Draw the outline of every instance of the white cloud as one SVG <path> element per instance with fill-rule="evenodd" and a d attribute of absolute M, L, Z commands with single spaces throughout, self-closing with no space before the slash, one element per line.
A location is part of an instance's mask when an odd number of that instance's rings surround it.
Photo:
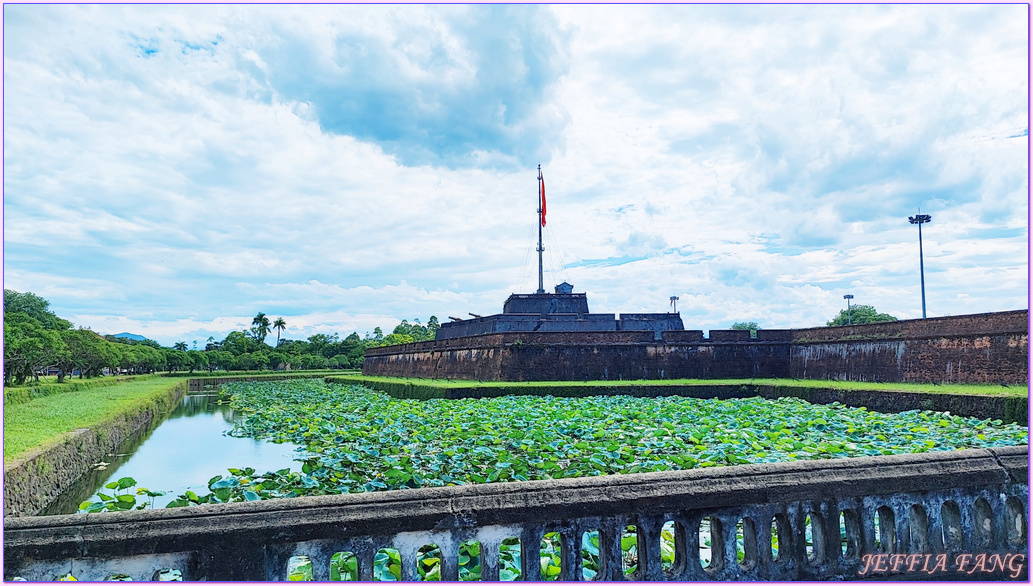
<path fill-rule="evenodd" d="M 665 311 L 676 293 L 688 327 L 724 327 L 747 318 L 769 328 L 822 324 L 839 311 L 844 292 L 900 317 L 917 316 L 917 233 L 905 220 L 919 208 L 935 217 L 924 233 L 930 314 L 957 314 L 1028 306 L 1028 38 L 1022 6 L 557 6 L 529 8 L 544 25 L 531 32 L 528 11 L 469 7 L 251 6 L 11 6 L 5 7 L 4 286 L 44 295 L 60 315 L 100 330 L 105 319 L 165 342 L 244 327 L 257 311 L 286 316 L 300 334 L 364 331 L 405 318 L 496 313 L 509 293 L 536 289 L 535 164 L 542 163 L 547 185 L 546 288 L 564 279 L 589 292 L 593 311 Z M 327 105 L 369 98 L 371 89 L 384 92 L 375 130 L 345 132 L 351 122 L 327 123 Z M 473 91 L 486 75 L 534 81 L 528 93 L 494 77 L 487 94 Z M 454 149 L 436 159 L 417 150 Z"/>

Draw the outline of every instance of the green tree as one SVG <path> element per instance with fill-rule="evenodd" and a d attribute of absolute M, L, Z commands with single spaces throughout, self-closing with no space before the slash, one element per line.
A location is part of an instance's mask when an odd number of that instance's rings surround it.
<path fill-rule="evenodd" d="M 72 327 L 71 322 L 58 317 L 49 310 L 49 302 L 43 298 L 30 292 L 22 293 L 12 290 L 4 289 L 4 313 L 6 322 L 8 313 L 24 313 L 36 320 L 44 329 L 55 330 L 66 330 Z"/>
<path fill-rule="evenodd" d="M 422 341 L 434 339 L 436 333 L 440 326 L 435 315 L 430 317 L 427 326 L 423 326 L 417 317 L 411 323 L 407 320 L 403 320 L 399 325 L 395 327 L 392 333 L 404 336 L 410 336 L 413 341 Z"/>
<path fill-rule="evenodd" d="M 69 353 L 68 363 L 71 367 L 70 372 L 75 369 L 79 370 L 79 376 L 88 378 L 101 374 L 104 368 L 117 368 L 122 359 L 118 344 L 110 343 L 91 330 L 83 328 L 61 332 Z"/>
<path fill-rule="evenodd" d="M 355 346 L 348 353 L 348 366 L 352 368 L 361 368 L 364 361 L 365 350 L 367 346 L 363 343 Z"/>
<path fill-rule="evenodd" d="M 311 369 L 325 369 L 329 368 L 329 360 L 327 357 L 320 355 L 310 355 L 310 359 L 307 363 L 306 368 Z"/>
<path fill-rule="evenodd" d="M 418 319 L 416 324 L 410 324 L 407 320 L 403 319 L 399 325 L 394 328 L 392 334 L 408 336 L 412 336 L 414 327 L 418 326 Z"/>
<path fill-rule="evenodd" d="M 147 346 L 140 347 L 142 353 L 140 367 L 144 373 L 153 373 L 162 370 L 166 365 L 165 354 L 161 349 Z"/>
<path fill-rule="evenodd" d="M 166 362 L 166 366 L 169 373 L 186 370 L 193 368 L 193 361 L 186 351 L 174 349 L 169 349 L 165 351 Z"/>
<path fill-rule="evenodd" d="M 186 352 L 189 359 L 189 370 L 191 373 L 195 370 L 204 370 L 208 368 L 209 362 L 208 356 L 203 352 L 195 350 L 190 350 Z"/>
<path fill-rule="evenodd" d="M 102 338 L 93 330 L 81 328 L 77 330 L 68 330 L 76 333 L 75 344 L 66 343 L 69 351 L 73 354 L 72 358 L 79 369 L 81 379 L 84 375 L 88 378 L 100 375 L 104 368 L 118 368 L 119 363 L 122 359 L 122 353 L 119 349 L 119 344 L 114 344 Z"/>
<path fill-rule="evenodd" d="M 315 335 L 308 337 L 308 345 L 305 353 L 316 355 L 323 355 L 325 348 L 335 342 L 332 337 L 325 334 L 315 334 Z"/>
<path fill-rule="evenodd" d="M 173 346 L 173 349 L 180 351 L 187 351 L 188 347 L 185 341 L 178 341 L 180 342 L 176 342 Z"/>
<path fill-rule="evenodd" d="M 264 343 L 265 338 L 271 329 L 271 323 L 267 316 L 264 313 L 260 312 L 252 319 L 252 326 L 251 330 L 255 337 L 260 343 Z"/>
<path fill-rule="evenodd" d="M 50 366 L 56 366 L 68 352 L 59 332 L 46 329 L 35 319 L 22 312 L 14 312 L 5 315 L 4 332 L 4 384 L 14 383 L 22 385 L 30 376 L 37 380 L 40 371 Z"/>
<path fill-rule="evenodd" d="M 132 344 L 121 346 L 121 359 L 119 365 L 120 368 L 131 374 L 143 374 L 152 373 L 162 369 L 166 364 L 163 351 L 155 349 L 143 344 Z"/>
<path fill-rule="evenodd" d="M 120 360 L 118 366 L 120 372 L 124 372 L 132 374 L 138 374 L 137 370 L 137 366 L 141 360 L 141 356 L 138 348 L 128 345 L 120 351 Z"/>
<path fill-rule="evenodd" d="M 229 371 L 233 367 L 234 356 L 231 352 L 224 350 L 216 350 L 209 353 L 209 370 L 213 371 L 217 368 Z"/>
<path fill-rule="evenodd" d="M 234 369 L 249 371 L 251 370 L 260 369 L 268 360 L 268 358 L 264 352 L 255 352 L 238 355 L 234 361 Z"/>
<path fill-rule="evenodd" d="M 253 368 L 257 370 L 263 370 L 267 368 L 271 360 L 271 358 L 268 351 L 264 350 L 260 350 L 251 354 L 253 361 Z"/>
<path fill-rule="evenodd" d="M 386 336 L 381 340 L 372 343 L 370 347 L 376 347 L 412 343 L 415 341 L 413 335 L 393 333 Z"/>
<path fill-rule="evenodd" d="M 879 312 L 871 305 L 855 305 L 850 308 L 849 322 L 855 325 L 896 321 L 899 319 L 889 314 Z M 835 318 L 827 323 L 828 326 L 840 326 L 848 324 L 848 314 L 845 308 Z"/>
<path fill-rule="evenodd" d="M 61 356 L 57 364 L 59 370 L 58 377 L 59 382 L 63 382 L 65 377 L 73 375 L 76 369 L 77 359 L 77 355 L 73 357 L 72 349 L 76 346 L 77 342 L 78 330 L 66 330 L 60 333 L 62 340 L 65 345 L 65 351 Z M 80 370 L 80 379 L 82 374 Z"/>
<path fill-rule="evenodd" d="M 251 349 L 253 343 L 243 331 L 234 331 L 229 333 L 220 345 L 220 348 L 227 351 L 236 356 L 246 353 Z"/>
<path fill-rule="evenodd" d="M 299 355 L 307 353 L 310 345 L 308 341 L 298 340 L 283 339 L 277 349 L 283 353 L 293 355 Z"/>
<path fill-rule="evenodd" d="M 277 370 L 286 368 L 290 363 L 290 356 L 278 351 L 268 352 L 268 361 L 266 368 L 270 370 Z"/>
<path fill-rule="evenodd" d="M 757 334 L 757 330 L 760 329 L 757 322 L 735 322 L 731 327 L 732 330 L 745 330 L 750 332 L 751 338 L 756 338 Z"/>
<path fill-rule="evenodd" d="M 279 347 L 280 340 L 280 336 L 282 332 L 286 327 L 286 322 L 282 317 L 278 317 L 273 323 L 273 328 L 277 330 L 277 342 L 276 347 Z"/>

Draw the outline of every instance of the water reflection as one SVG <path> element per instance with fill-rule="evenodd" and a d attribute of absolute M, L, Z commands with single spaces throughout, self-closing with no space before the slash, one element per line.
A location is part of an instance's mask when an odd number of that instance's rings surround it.
<path fill-rule="evenodd" d="M 121 446 L 117 452 L 105 456 L 106 469 L 93 471 L 70 487 L 41 514 L 63 514 L 76 512 L 80 503 L 95 494 L 104 484 L 125 476 L 136 479 L 138 487 L 145 487 L 153 491 L 165 491 L 167 496 L 155 498 L 154 506 L 161 507 L 189 489 L 201 494 L 206 493 L 208 480 L 217 475 L 226 475 L 229 467 L 252 467 L 260 472 L 285 468 L 300 470 L 301 463 L 293 461 L 298 446 L 291 444 L 276 444 L 258 440 L 231 437 L 225 434 L 242 415 L 234 412 L 226 402 L 220 403 L 218 395 L 187 395 L 179 406 L 160 425 L 136 441 Z"/>

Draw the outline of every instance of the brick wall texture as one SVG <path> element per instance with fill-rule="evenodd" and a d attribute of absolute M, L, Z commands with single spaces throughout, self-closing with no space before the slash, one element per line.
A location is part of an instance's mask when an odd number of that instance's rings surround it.
<path fill-rule="evenodd" d="M 744 331 L 711 330 L 705 339 L 699 330 L 666 331 L 658 341 L 650 331 L 588 332 L 515 332 L 494 334 L 368 349 L 362 373 L 374 375 L 495 381 L 588 380 L 624 380 L 690 378 L 787 378 L 897 382 L 983 383 L 1028 384 L 1028 310 L 1013 311 L 851 326 L 782 330 L 760 330 L 756 339 Z"/>

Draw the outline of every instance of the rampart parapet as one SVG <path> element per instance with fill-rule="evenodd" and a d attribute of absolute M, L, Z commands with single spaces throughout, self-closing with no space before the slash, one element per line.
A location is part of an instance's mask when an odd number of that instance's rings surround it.
<path fill-rule="evenodd" d="M 788 378 L 892 382 L 981 383 L 1028 384 L 1028 310 L 1010 311 L 850 326 L 756 331 L 756 338 L 744 330 L 691 330 L 675 327 L 660 329 L 618 327 L 628 315 L 613 321 L 613 329 L 594 329 L 569 314 L 535 315 L 503 314 L 448 324 L 451 330 L 433 341 L 368 349 L 362 373 L 372 375 L 499 381 L 672 379 L 677 378 Z M 658 319 L 673 314 L 636 314 Z M 612 314 L 590 314 L 612 319 Z M 542 324 L 536 330 L 529 324 Z"/>

